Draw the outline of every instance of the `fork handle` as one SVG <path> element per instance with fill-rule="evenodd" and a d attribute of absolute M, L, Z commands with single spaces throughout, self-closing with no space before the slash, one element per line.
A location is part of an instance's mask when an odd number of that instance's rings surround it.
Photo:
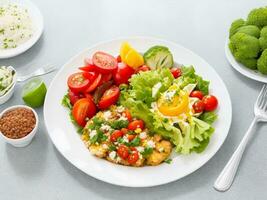
<path fill-rule="evenodd" d="M 256 117 L 255 117 L 252 122 L 245 135 L 239 145 L 230 159 L 218 177 L 214 184 L 214 188 L 219 191 L 225 191 L 229 189 L 232 184 L 239 165 L 241 159 L 244 152 L 246 146 L 249 140 L 253 134 L 254 132 L 253 130 L 258 120 Z"/>

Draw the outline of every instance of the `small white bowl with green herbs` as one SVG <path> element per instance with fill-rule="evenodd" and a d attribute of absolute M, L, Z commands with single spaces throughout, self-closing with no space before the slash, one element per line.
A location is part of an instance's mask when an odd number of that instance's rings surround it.
<path fill-rule="evenodd" d="M 11 66 L 5 67 L 7 66 L 0 66 L 0 105 L 3 104 L 10 99 L 14 92 L 14 90 L 17 80 L 17 74 L 15 69 Z"/>

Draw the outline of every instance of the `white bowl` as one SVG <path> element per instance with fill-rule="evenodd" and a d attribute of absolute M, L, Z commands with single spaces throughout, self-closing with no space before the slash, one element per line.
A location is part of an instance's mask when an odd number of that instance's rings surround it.
<path fill-rule="evenodd" d="M 7 68 L 11 68 L 15 73 L 13 77 L 12 85 L 10 89 L 2 96 L 0 96 L 0 105 L 3 104 L 8 101 L 11 97 L 13 95 L 15 86 L 17 82 L 17 73 L 15 69 L 11 66 L 10 66 Z"/>
<path fill-rule="evenodd" d="M 0 133 L 0 134 L 5 141 L 10 144 L 16 147 L 24 147 L 30 144 L 37 131 L 38 127 L 39 119 L 38 121 L 38 116 L 34 109 L 31 108 L 31 107 L 23 105 L 17 105 L 8 108 L 1 112 L 0 117 L 1 118 L 5 112 L 6 113 L 8 111 L 13 110 L 17 108 L 24 108 L 32 110 L 36 119 L 36 123 L 34 128 L 29 134 L 22 138 L 18 139 L 13 139 L 9 138 L 2 134 L 1 130 Z"/>

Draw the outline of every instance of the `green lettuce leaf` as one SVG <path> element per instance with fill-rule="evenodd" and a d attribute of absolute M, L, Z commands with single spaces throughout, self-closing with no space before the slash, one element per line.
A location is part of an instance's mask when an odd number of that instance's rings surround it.
<path fill-rule="evenodd" d="M 217 114 L 214 112 L 204 112 L 199 118 L 205 122 L 206 122 L 210 124 L 211 124 L 216 121 L 217 117 Z"/>

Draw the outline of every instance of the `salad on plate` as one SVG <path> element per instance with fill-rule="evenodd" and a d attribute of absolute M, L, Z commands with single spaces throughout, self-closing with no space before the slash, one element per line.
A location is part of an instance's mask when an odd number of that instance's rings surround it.
<path fill-rule="evenodd" d="M 209 93 L 209 81 L 205 80 L 196 73 L 193 66 L 179 66 L 174 62 L 172 52 L 166 46 L 154 46 L 141 54 L 125 41 L 121 45 L 119 56 L 115 57 L 105 52 L 98 51 L 84 60 L 84 66 L 79 67 L 79 71 L 69 76 L 67 81 L 68 87 L 67 93 L 62 100 L 62 104 L 68 108 L 71 120 L 77 128 L 82 140 L 91 153 L 96 156 L 117 164 L 139 167 L 147 165 L 155 166 L 164 162 L 171 163 L 171 153 L 183 154 L 200 153 L 205 150 L 214 131 L 212 124 L 217 119 L 216 110 L 218 106 L 218 101 L 216 97 Z"/>

